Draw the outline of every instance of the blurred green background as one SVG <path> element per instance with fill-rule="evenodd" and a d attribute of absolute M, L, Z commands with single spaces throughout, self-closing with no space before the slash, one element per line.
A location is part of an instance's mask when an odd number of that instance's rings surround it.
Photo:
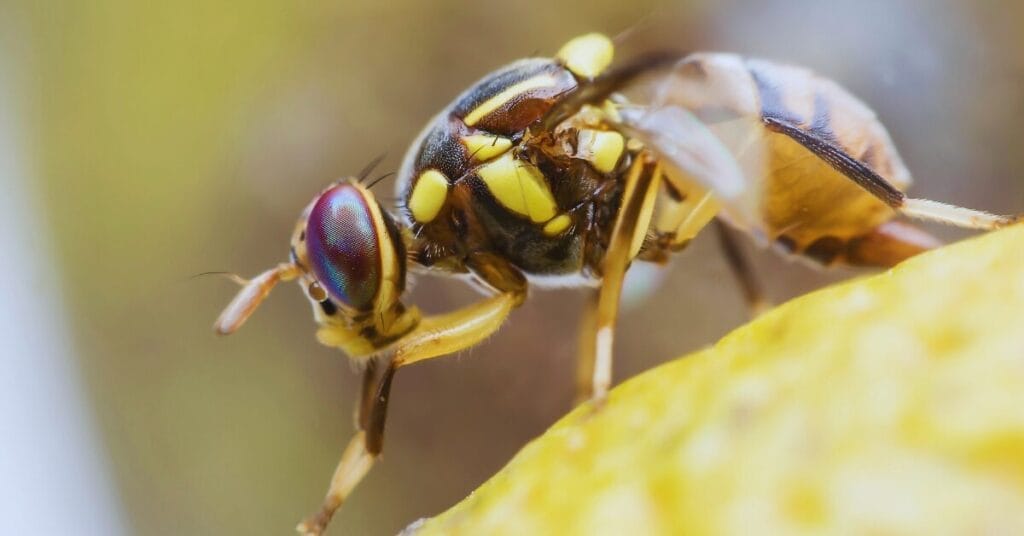
<path fill-rule="evenodd" d="M 175 2 L 5 0 L 0 6 L 1 123 L 11 132 L 20 174 L 0 177 L 6 191 L 19 185 L 34 203 L 33 223 L 23 229 L 53 273 L 61 327 L 47 336 L 64 339 L 74 377 L 84 384 L 84 412 L 95 423 L 102 466 L 110 470 L 123 531 L 142 534 L 283 534 L 318 505 L 338 457 L 353 430 L 351 414 L 359 377 L 343 356 L 315 343 L 307 302 L 291 284 L 278 290 L 243 330 L 229 338 L 215 338 L 210 324 L 237 289 L 224 279 L 189 276 L 224 269 L 249 276 L 286 258 L 289 234 L 299 211 L 320 188 L 386 152 L 381 170 L 395 171 L 408 144 L 432 115 L 478 77 L 519 56 L 553 53 L 565 40 L 584 31 L 631 32 L 620 50 L 621 57 L 657 48 L 726 50 L 804 64 L 841 82 L 877 109 L 916 178 L 915 194 L 1000 212 L 1023 209 L 1024 49 L 1019 26 L 1024 5 L 1005 2 L 764 1 L 420 2 L 323 1 Z M 571 406 L 575 330 L 582 297 L 570 291 L 537 292 L 496 337 L 465 355 L 406 368 L 396 379 L 384 458 L 340 512 L 331 534 L 393 534 L 417 518 L 438 513 L 471 491 Z M 623 313 L 617 348 L 617 380 L 713 341 L 746 318 L 744 307 L 711 237 L 703 236 L 674 262 L 658 292 Z M 852 273 L 818 272 L 759 251 L 753 259 L 777 302 Z M 420 278 L 411 299 L 429 312 L 447 310 L 476 296 L 460 283 Z M 14 386 L 4 403 L 31 404 Z M 20 311 L 26 298 L 2 297 L 7 309 Z M 3 276 L 18 282 L 20 265 L 13 258 Z"/>

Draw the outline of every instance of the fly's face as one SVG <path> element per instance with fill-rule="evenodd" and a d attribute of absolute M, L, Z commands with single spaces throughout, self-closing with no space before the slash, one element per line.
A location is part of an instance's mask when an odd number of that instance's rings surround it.
<path fill-rule="evenodd" d="M 419 322 L 418 309 L 405 307 L 400 300 L 406 282 L 406 253 L 402 235 L 391 216 L 380 206 L 371 192 L 356 180 L 350 179 L 333 184 L 320 193 L 304 211 L 293 232 L 289 263 L 283 263 L 244 283 L 242 290 L 217 320 L 214 328 L 221 334 L 231 333 L 240 327 L 279 281 L 298 279 L 313 304 L 314 316 L 321 328 L 317 335 L 322 343 L 342 349 L 351 357 L 369 357 L 382 351 L 415 328 Z"/>
<path fill-rule="evenodd" d="M 343 347 L 349 355 L 362 356 L 377 352 L 413 329 L 419 316 L 402 305 L 400 298 L 405 288 L 406 272 L 405 249 L 401 234 L 391 216 L 382 208 L 368 189 L 355 180 L 346 180 L 324 190 L 311 204 L 299 222 L 292 242 L 293 262 L 304 270 L 301 279 L 314 306 L 314 313 L 320 323 L 333 326 L 331 345 Z"/>

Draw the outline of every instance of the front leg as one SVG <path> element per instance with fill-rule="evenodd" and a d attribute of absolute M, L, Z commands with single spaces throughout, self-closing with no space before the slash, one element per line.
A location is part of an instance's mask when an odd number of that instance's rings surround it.
<path fill-rule="evenodd" d="M 331 480 L 329 488 L 319 511 L 298 525 L 296 530 L 305 535 L 320 535 L 335 513 L 358 483 L 364 478 L 382 451 L 384 429 L 391 387 L 395 372 L 400 368 L 419 361 L 452 354 L 476 345 L 497 331 L 513 308 L 522 302 L 523 293 L 503 293 L 449 313 L 423 318 L 415 329 L 396 343 L 394 356 L 379 378 L 374 380 L 375 366 L 368 367 L 364 373 L 363 392 L 359 402 L 358 431 L 345 450 Z M 323 332 L 336 328 L 323 327 L 318 335 L 323 341 L 333 339 Z M 334 338 L 346 341 L 344 332 Z"/>
<path fill-rule="evenodd" d="M 363 375 L 361 393 L 357 402 L 356 423 L 358 430 L 345 449 L 332 477 L 329 488 L 319 511 L 299 524 L 295 529 L 300 533 L 306 535 L 318 535 L 323 532 L 333 515 L 354 488 L 366 475 L 374 463 L 380 451 L 380 442 L 376 442 L 378 448 L 373 448 L 373 444 L 368 437 L 370 426 L 370 415 L 378 404 L 376 394 L 383 383 L 377 375 L 378 362 L 372 359 L 366 363 Z"/>

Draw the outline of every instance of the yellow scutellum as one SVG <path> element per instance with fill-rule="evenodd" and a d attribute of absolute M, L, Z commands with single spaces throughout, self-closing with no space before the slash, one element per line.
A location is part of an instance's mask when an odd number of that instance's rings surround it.
<path fill-rule="evenodd" d="M 734 331 L 712 347 L 642 374 L 613 390 L 606 406 L 596 413 L 588 407 L 579 408 L 525 448 L 500 473 L 451 510 L 423 523 L 414 534 L 763 534 L 818 533 L 929 534 L 1024 533 L 1024 305 L 1024 227 L 1016 226 L 919 256 L 892 270 L 803 296 Z"/>
<path fill-rule="evenodd" d="M 574 38 L 565 44 L 555 56 L 564 63 L 568 69 L 579 77 L 588 78 L 594 78 L 606 69 L 613 59 L 614 51 L 614 44 L 607 36 L 597 33 L 591 33 Z"/>
<path fill-rule="evenodd" d="M 555 86 L 556 80 L 549 74 L 545 73 L 527 79 L 512 85 L 482 103 L 467 114 L 463 120 L 466 125 L 473 126 L 486 116 L 510 102 L 520 95 L 529 91 L 545 87 Z"/>

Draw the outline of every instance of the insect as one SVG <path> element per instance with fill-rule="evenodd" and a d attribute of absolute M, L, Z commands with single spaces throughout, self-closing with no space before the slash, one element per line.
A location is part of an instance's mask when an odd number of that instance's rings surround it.
<path fill-rule="evenodd" d="M 311 300 L 319 342 L 342 351 L 365 366 L 357 413 L 358 431 L 344 452 L 320 510 L 297 527 L 300 532 L 318 535 L 381 453 L 387 407 L 395 371 L 416 362 L 456 353 L 488 338 L 527 296 L 529 286 L 561 285 L 591 288 L 592 298 L 580 349 L 578 395 L 599 405 L 610 387 L 614 325 L 624 275 L 632 261 L 664 262 L 707 226 L 714 225 L 752 306 L 761 303 L 756 283 L 733 241 L 736 229 L 791 255 L 825 265 L 890 266 L 939 243 L 906 219 L 926 219 L 974 229 L 993 229 L 1018 219 L 906 196 L 911 179 L 887 132 L 869 108 L 837 84 L 801 68 L 721 53 L 646 56 L 612 68 L 613 42 L 601 34 L 588 34 L 569 41 L 554 57 L 520 60 L 485 76 L 434 117 L 408 151 L 396 180 L 401 209 L 390 214 L 358 177 L 337 181 L 318 194 L 301 214 L 292 236 L 289 260 L 247 281 L 214 325 L 219 334 L 235 332 L 279 281 L 297 280 Z M 468 278 L 486 291 L 481 301 L 451 312 L 428 317 L 402 300 L 409 268 Z"/>

